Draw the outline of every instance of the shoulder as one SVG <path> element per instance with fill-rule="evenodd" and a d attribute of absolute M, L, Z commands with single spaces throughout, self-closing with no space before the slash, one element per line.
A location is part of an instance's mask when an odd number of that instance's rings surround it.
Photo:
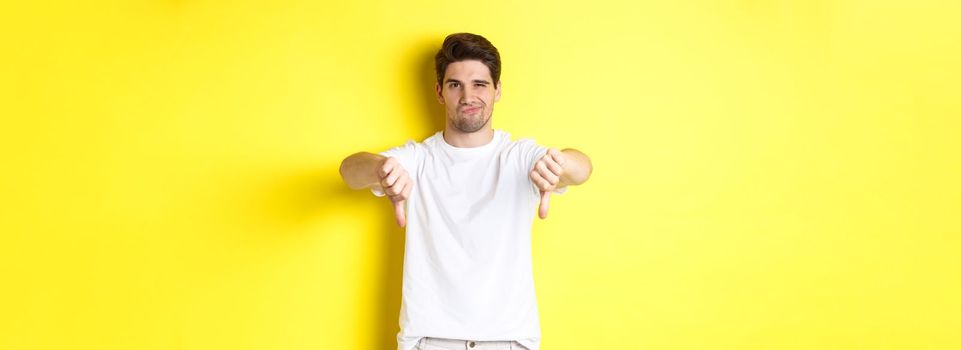
<path fill-rule="evenodd" d="M 435 134 L 430 136 L 419 142 L 418 142 L 413 139 L 409 139 L 404 143 L 390 148 L 393 150 L 420 151 L 426 148 L 432 147 L 436 144 L 439 132 Z"/>
<path fill-rule="evenodd" d="M 510 152 L 527 153 L 536 152 L 543 147 L 538 144 L 533 137 L 523 136 L 513 140 L 508 132 L 502 132 L 503 137 L 506 150 Z"/>
<path fill-rule="evenodd" d="M 531 167 L 533 163 L 547 152 L 547 148 L 540 145 L 532 137 L 520 137 L 514 140 L 510 140 L 510 134 L 505 132 L 504 145 L 502 149 L 502 155 L 508 160 L 515 163 L 519 166 L 524 169 Z"/>
<path fill-rule="evenodd" d="M 419 144 L 421 147 L 428 148 L 432 148 L 439 147 L 439 143 L 442 142 L 443 134 L 442 136 L 442 131 L 438 131 L 426 138 Z"/>

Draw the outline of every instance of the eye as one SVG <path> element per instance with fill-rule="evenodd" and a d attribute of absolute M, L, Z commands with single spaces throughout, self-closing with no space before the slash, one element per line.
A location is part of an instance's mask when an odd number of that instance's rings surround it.
<path fill-rule="evenodd" d="M 448 86 L 452 88 L 455 87 L 457 87 L 459 84 L 455 82 L 450 82 Z"/>
<path fill-rule="evenodd" d="M 475 85 L 475 86 L 480 87 L 486 87 L 487 85 L 482 83 L 478 83 L 476 84 Z"/>

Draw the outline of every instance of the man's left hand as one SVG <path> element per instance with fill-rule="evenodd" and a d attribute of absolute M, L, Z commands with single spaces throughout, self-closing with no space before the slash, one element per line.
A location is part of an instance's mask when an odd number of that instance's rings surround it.
<path fill-rule="evenodd" d="M 550 193 L 556 189 L 564 172 L 563 166 L 567 160 L 565 155 L 559 150 L 551 147 L 546 154 L 535 163 L 529 177 L 534 184 L 539 188 L 541 195 L 539 210 L 539 217 L 544 220 L 547 216 Z"/>

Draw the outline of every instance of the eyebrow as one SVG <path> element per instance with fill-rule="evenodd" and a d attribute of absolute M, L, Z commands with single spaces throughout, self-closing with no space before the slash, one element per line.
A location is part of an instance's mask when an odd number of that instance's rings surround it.
<path fill-rule="evenodd" d="M 472 82 L 477 83 L 490 84 L 490 82 L 485 80 L 479 79 L 474 79 L 476 80 L 472 80 Z M 454 79 L 447 79 L 445 82 L 445 84 L 452 82 L 462 83 L 461 82 L 461 81 Z"/>

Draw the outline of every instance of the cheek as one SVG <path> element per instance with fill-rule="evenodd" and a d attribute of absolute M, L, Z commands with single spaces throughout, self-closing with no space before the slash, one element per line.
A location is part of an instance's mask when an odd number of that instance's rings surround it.
<path fill-rule="evenodd" d="M 456 101 L 456 99 L 448 93 L 446 93 L 442 95 L 442 98 L 447 105 L 448 103 L 448 105 L 452 103 L 451 101 Z"/>

